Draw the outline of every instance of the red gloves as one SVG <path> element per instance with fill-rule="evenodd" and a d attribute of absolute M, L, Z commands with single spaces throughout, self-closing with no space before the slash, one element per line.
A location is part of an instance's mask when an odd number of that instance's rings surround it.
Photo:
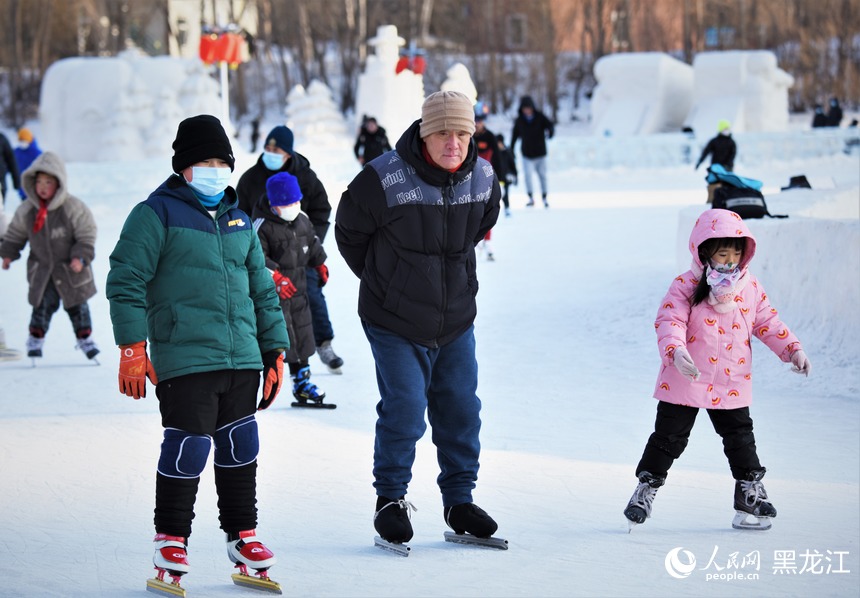
<path fill-rule="evenodd" d="M 120 346 L 121 353 L 118 379 L 120 392 L 136 400 L 146 396 L 146 377 L 148 376 L 154 386 L 158 384 L 157 376 L 146 352 L 146 341 L 140 341 L 133 344 Z"/>
<path fill-rule="evenodd" d="M 329 278 L 329 270 L 325 264 L 321 264 L 315 268 L 319 276 L 319 285 L 320 287 L 324 286 L 327 282 Z"/>
<path fill-rule="evenodd" d="M 293 283 L 288 277 L 284 276 L 276 270 L 273 274 L 273 278 L 278 296 L 282 299 L 287 299 L 292 298 L 297 291 L 297 289 Z"/>
<path fill-rule="evenodd" d="M 264 410 L 272 404 L 277 396 L 280 390 L 283 377 L 284 363 L 283 351 L 268 351 L 263 356 L 264 367 L 263 372 L 263 391 L 262 398 L 258 406 L 257 410 Z"/>

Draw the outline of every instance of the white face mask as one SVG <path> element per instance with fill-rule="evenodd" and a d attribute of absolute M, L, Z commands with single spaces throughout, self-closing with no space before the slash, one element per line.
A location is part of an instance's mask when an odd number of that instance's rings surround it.
<path fill-rule="evenodd" d="M 296 218 L 301 211 L 301 207 L 300 202 L 295 202 L 286 206 L 279 206 L 275 208 L 277 213 L 280 218 L 291 223 Z"/>
<path fill-rule="evenodd" d="M 218 168 L 212 167 L 200 167 L 194 166 L 192 169 L 192 180 L 187 182 L 190 186 L 199 193 L 206 196 L 213 196 L 217 195 L 225 190 L 229 184 L 232 173 L 229 167 Z"/>

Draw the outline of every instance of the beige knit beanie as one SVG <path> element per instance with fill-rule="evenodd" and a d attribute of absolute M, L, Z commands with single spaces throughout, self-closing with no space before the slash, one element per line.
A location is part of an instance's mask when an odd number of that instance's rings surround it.
<path fill-rule="evenodd" d="M 419 131 L 420 137 L 424 138 L 439 131 L 465 131 L 471 135 L 475 133 L 475 118 L 472 103 L 464 93 L 453 91 L 440 91 L 432 94 L 426 98 L 422 106 L 421 122 Z"/>

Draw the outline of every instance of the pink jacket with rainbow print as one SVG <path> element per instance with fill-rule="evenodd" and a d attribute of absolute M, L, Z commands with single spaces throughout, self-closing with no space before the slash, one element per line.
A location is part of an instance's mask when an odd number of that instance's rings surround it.
<path fill-rule="evenodd" d="M 675 279 L 661 303 L 655 323 L 662 364 L 653 397 L 669 403 L 709 409 L 734 409 L 749 406 L 752 400 L 752 337 L 756 336 L 784 362 L 789 362 L 791 354 L 801 349 L 800 342 L 780 320 L 776 310 L 771 306 L 763 286 L 746 268 L 755 254 L 755 239 L 741 218 L 732 211 L 711 208 L 700 215 L 690 236 L 689 248 L 693 257 L 691 269 Z M 736 286 L 734 302 L 719 304 L 710 296 L 695 307 L 691 307 L 691 300 L 704 268 L 698 256 L 698 246 L 708 238 L 746 237 L 746 244 L 740 265 L 744 274 Z M 674 366 L 674 350 L 685 346 L 701 374 L 698 380 L 683 376 Z"/>

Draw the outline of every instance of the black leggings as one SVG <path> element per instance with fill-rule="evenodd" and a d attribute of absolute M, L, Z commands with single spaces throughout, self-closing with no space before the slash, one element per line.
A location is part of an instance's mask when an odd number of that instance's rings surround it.
<path fill-rule="evenodd" d="M 636 471 L 637 476 L 644 470 L 658 476 L 666 476 L 670 467 L 686 448 L 699 408 L 680 405 L 659 401 L 654 431 L 649 438 Z M 748 407 L 728 410 L 706 409 L 715 430 L 723 440 L 724 451 L 735 479 L 746 479 L 748 472 L 761 468 L 756 449 L 753 426 Z"/>

